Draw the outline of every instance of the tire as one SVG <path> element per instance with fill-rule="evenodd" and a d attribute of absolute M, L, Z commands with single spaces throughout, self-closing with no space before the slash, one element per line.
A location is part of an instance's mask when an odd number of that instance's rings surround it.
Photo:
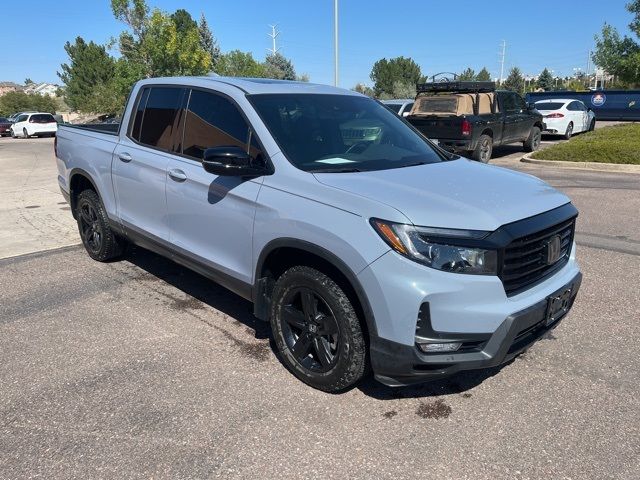
<path fill-rule="evenodd" d="M 483 134 L 480 137 L 476 146 L 471 155 L 474 160 L 484 163 L 488 163 L 491 157 L 492 153 L 492 138 L 488 135 Z"/>
<path fill-rule="evenodd" d="M 107 215 L 98 196 L 94 190 L 84 190 L 79 195 L 76 204 L 76 215 L 80 236 L 87 252 L 92 259 L 103 262 L 119 257 L 123 253 L 124 241 L 118 237 L 110 228 Z"/>
<path fill-rule="evenodd" d="M 317 270 L 304 266 L 297 266 L 291 268 L 281 275 L 275 283 L 271 302 L 270 321 L 275 342 L 282 361 L 295 376 L 307 384 L 319 390 L 334 393 L 342 391 L 357 383 L 364 376 L 366 360 L 366 345 L 359 320 L 350 301 L 342 289 L 329 277 Z"/>
<path fill-rule="evenodd" d="M 28 133 L 26 128 L 23 128 L 23 137 L 24 139 L 28 139 L 29 137 Z"/>
<path fill-rule="evenodd" d="M 533 126 L 531 130 L 528 138 L 524 141 L 523 145 L 525 152 L 532 152 L 538 150 L 540 145 L 541 139 L 541 131 L 539 127 Z"/>
<path fill-rule="evenodd" d="M 10 132 L 10 134 L 11 138 L 15 139 L 16 137 L 15 133 L 12 129 Z"/>
<path fill-rule="evenodd" d="M 571 121 L 567 126 L 567 128 L 563 136 L 564 139 L 569 140 L 573 134 L 573 124 Z"/>
<path fill-rule="evenodd" d="M 596 123 L 596 121 L 594 118 L 590 123 L 588 130 L 589 131 L 594 131 Z"/>

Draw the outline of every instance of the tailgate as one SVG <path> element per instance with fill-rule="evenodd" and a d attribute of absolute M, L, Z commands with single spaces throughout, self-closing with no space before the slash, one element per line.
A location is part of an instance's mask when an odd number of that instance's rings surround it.
<path fill-rule="evenodd" d="M 462 125 L 463 117 L 449 116 L 446 117 L 436 116 L 413 115 L 405 118 L 424 135 L 428 138 L 433 139 L 462 139 Z"/>

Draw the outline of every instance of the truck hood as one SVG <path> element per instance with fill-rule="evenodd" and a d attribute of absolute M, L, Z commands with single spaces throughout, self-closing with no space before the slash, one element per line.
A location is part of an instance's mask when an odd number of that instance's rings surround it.
<path fill-rule="evenodd" d="M 391 206 L 405 215 L 412 224 L 423 226 L 493 231 L 503 225 L 553 209 L 569 202 L 569 198 L 536 177 L 506 169 L 465 159 L 403 168 L 365 172 L 343 173 L 319 173 L 314 176 L 323 184 Z M 372 217 L 376 216 L 375 212 L 366 212 Z"/>

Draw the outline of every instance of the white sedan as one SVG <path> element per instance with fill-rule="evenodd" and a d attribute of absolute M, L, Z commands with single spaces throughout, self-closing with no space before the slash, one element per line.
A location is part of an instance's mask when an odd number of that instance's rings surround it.
<path fill-rule="evenodd" d="M 570 99 L 549 99 L 535 102 L 535 108 L 543 115 L 546 128 L 543 133 L 548 134 L 561 135 L 568 140 L 574 134 L 595 129 L 595 116 L 594 112 L 586 107 L 582 101 Z"/>
<path fill-rule="evenodd" d="M 27 138 L 31 136 L 54 136 L 57 131 L 57 123 L 54 117 L 49 113 L 23 113 L 16 118 L 15 122 L 11 125 L 10 130 L 11 136 L 14 138 L 18 137 Z"/>

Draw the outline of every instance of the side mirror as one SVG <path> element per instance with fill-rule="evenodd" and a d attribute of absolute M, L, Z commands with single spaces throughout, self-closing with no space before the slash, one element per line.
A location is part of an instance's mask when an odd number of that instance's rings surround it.
<path fill-rule="evenodd" d="M 530 110 L 532 110 L 536 109 L 536 106 L 534 102 L 529 102 L 527 105 Z"/>
<path fill-rule="evenodd" d="M 252 165 L 253 159 L 249 154 L 239 147 L 235 146 L 224 146 L 222 147 L 214 147 L 206 149 L 204 153 L 203 164 L 203 168 L 210 173 L 222 176 L 238 176 L 242 177 L 251 176 L 259 176 L 267 173 L 265 168 L 261 166 L 256 166 Z"/>

